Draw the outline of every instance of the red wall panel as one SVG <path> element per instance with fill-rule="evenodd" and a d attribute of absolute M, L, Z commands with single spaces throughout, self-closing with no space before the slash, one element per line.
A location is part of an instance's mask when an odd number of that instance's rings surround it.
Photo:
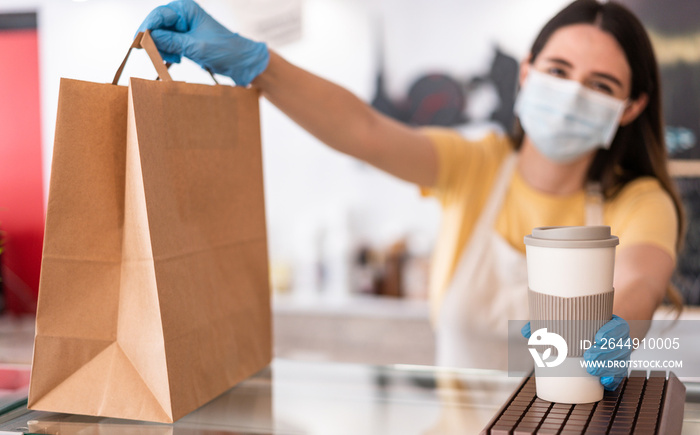
<path fill-rule="evenodd" d="M 44 203 L 42 175 L 38 50 L 37 29 L 0 30 L 0 227 L 4 232 L 5 244 L 2 258 L 7 310 L 18 313 L 33 312 L 36 307 L 44 226 Z"/>

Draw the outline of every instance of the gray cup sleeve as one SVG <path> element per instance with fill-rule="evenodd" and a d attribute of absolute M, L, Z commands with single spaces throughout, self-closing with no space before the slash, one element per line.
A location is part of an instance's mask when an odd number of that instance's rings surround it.
<path fill-rule="evenodd" d="M 568 357 L 583 357 L 584 350 L 580 344 L 582 340 L 588 340 L 592 342 L 597 331 L 612 318 L 612 311 L 614 294 L 613 290 L 599 294 L 576 297 L 561 297 L 542 293 L 529 289 L 528 299 L 532 333 L 542 328 L 547 328 L 547 332 L 553 332 L 563 337 L 569 348 Z"/>

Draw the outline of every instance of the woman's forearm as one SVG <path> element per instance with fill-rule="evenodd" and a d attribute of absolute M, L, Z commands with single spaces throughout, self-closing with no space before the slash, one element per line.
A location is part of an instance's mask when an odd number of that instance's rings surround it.
<path fill-rule="evenodd" d="M 656 309 L 661 305 L 674 268 L 674 263 L 670 255 L 658 247 L 651 245 L 638 245 L 625 248 L 617 254 L 615 270 L 615 291 L 613 313 L 630 322 L 631 337 L 644 338 Z"/>
<path fill-rule="evenodd" d="M 253 85 L 261 89 L 264 96 L 293 120 L 324 143 L 339 151 L 367 162 L 405 180 L 427 186 L 433 185 L 437 172 L 437 158 L 429 138 L 417 130 L 382 115 L 344 88 L 293 65 L 272 51 L 267 69 L 253 81 Z"/>
<path fill-rule="evenodd" d="M 658 296 L 659 290 L 655 288 L 649 288 L 649 283 L 642 280 L 628 284 L 630 285 L 623 288 L 615 289 L 615 300 L 613 309 L 613 313 L 628 321 L 630 328 L 630 337 L 642 339 L 646 334 L 650 326 L 654 313 L 660 304 Z"/>

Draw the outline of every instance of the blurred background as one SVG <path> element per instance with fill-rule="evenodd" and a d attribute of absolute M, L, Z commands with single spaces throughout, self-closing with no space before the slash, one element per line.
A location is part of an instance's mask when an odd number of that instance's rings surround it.
<path fill-rule="evenodd" d="M 448 125 L 475 136 L 492 129 L 507 131 L 511 124 L 518 66 L 542 25 L 570 1 L 566 0 L 203 0 L 199 3 L 222 24 L 250 38 L 264 41 L 293 63 L 344 86 L 388 115 L 414 125 Z M 428 264 L 439 221 L 439 206 L 434 200 L 422 198 L 417 188 L 325 147 L 262 99 L 261 114 L 271 279 L 278 316 L 275 328 L 299 335 L 284 316 L 307 319 L 316 314 L 329 322 L 336 316 L 414 320 L 416 335 L 429 342 L 426 297 Z M 45 206 L 47 198 L 59 83 L 61 77 L 110 83 L 142 19 L 163 0 L 0 0 L 0 214 L 3 311 L 13 313 L 35 312 Z M 696 140 L 700 127 L 700 3 L 683 1 L 625 0 L 643 19 L 655 43 L 664 79 L 670 154 L 682 160 L 675 168 L 689 214 L 691 229 L 675 280 L 689 304 L 700 304 L 700 232 L 700 226 L 693 222 L 700 209 Z M 186 59 L 171 68 L 172 79 L 212 84 L 211 77 Z M 145 54 L 138 52 L 129 60 L 121 84 L 130 76 L 156 78 Z M 370 335 L 376 327 L 364 321 L 363 326 Z M 357 334 L 358 343 L 367 335 Z"/>

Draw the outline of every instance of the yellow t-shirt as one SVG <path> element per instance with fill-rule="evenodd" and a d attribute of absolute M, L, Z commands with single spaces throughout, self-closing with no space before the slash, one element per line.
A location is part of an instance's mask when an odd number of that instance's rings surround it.
<path fill-rule="evenodd" d="M 430 289 L 431 310 L 434 316 L 451 279 L 460 255 L 468 240 L 478 217 L 491 192 L 494 181 L 503 160 L 513 149 L 507 136 L 491 134 L 477 141 L 469 141 L 455 131 L 443 128 L 425 128 L 425 132 L 431 139 L 438 155 L 438 176 L 435 186 L 423 189 L 423 194 L 436 197 L 440 202 L 443 210 L 440 231 L 434 251 L 429 285 Z M 619 251 L 636 244 L 652 244 L 668 252 L 674 260 L 678 221 L 672 199 L 653 177 L 641 177 L 629 183 L 613 198 L 603 204 L 603 221 L 620 240 Z M 529 186 L 516 170 L 511 180 L 495 224 L 497 232 L 514 247 L 524 253 L 526 249 L 522 239 L 535 227 L 562 225 L 584 225 L 586 196 L 584 190 L 565 196 L 542 193 Z"/>

